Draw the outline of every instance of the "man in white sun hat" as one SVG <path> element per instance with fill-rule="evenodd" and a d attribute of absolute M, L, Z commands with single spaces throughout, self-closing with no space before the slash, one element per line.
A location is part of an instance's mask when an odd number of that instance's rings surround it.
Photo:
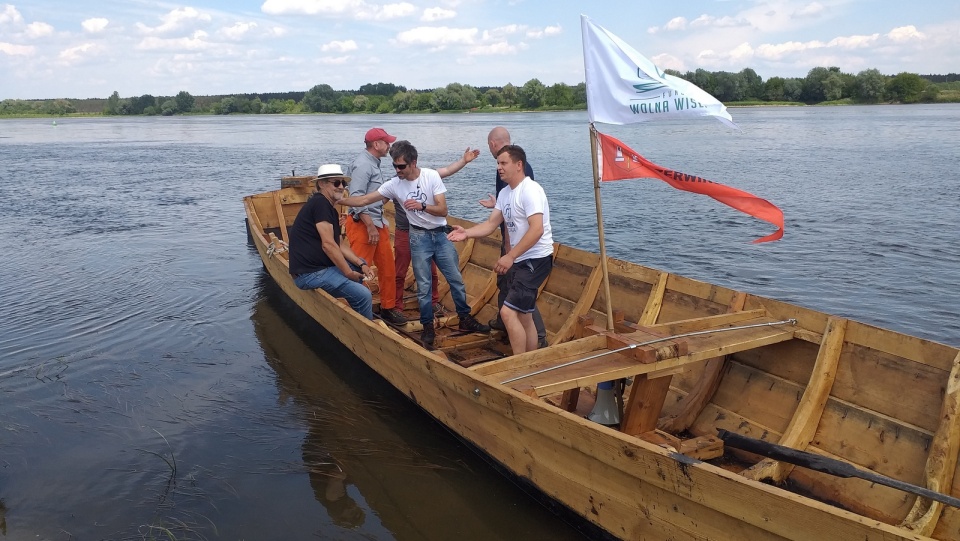
<path fill-rule="evenodd" d="M 290 272 L 296 285 L 301 289 L 322 289 L 333 296 L 345 298 L 353 309 L 368 319 L 373 319 L 371 291 L 361 282 L 366 278 L 372 278 L 373 274 L 367 262 L 354 253 L 347 242 L 341 242 L 339 215 L 334 205 L 344 197 L 345 189 L 351 178 L 345 175 L 338 164 L 326 164 L 319 167 L 316 179 L 317 192 L 302 207 L 289 231 Z"/>

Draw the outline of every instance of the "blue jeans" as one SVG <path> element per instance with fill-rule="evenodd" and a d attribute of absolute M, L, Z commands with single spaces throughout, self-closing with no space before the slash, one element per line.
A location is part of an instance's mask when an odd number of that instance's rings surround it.
<path fill-rule="evenodd" d="M 443 228 L 427 231 L 411 227 L 409 231 L 409 241 L 412 264 L 417 286 L 417 293 L 420 315 L 420 323 L 425 324 L 432 324 L 434 316 L 431 294 L 431 260 L 435 261 L 438 269 L 448 282 L 457 314 L 462 317 L 470 314 L 470 307 L 467 302 L 464 284 L 459 268 L 459 257 L 453 243 L 446 238 L 446 233 Z"/>
<path fill-rule="evenodd" d="M 300 275 L 293 279 L 298 288 L 306 290 L 313 289 L 321 289 L 333 296 L 345 298 L 354 310 L 369 319 L 373 318 L 371 291 L 361 283 L 348 279 L 338 268 L 331 266 L 316 272 Z"/>

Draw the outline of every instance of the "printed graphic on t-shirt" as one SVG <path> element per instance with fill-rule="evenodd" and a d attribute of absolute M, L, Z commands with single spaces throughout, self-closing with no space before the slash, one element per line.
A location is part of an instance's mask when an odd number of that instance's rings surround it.
<path fill-rule="evenodd" d="M 507 226 L 508 233 L 512 234 L 516 233 L 517 229 L 516 225 L 512 219 L 512 206 L 508 201 L 503 208 L 503 218 Z"/>
<path fill-rule="evenodd" d="M 410 191 L 404 199 L 412 199 L 424 205 L 427 201 L 427 195 L 421 189 L 418 183 L 414 191 Z M 413 211 L 419 215 L 425 211 L 418 209 Z M 411 212 L 409 209 L 407 212 Z"/>

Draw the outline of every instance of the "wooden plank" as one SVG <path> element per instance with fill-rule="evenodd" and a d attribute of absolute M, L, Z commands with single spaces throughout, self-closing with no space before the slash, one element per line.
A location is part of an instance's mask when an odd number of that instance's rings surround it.
<path fill-rule="evenodd" d="M 483 290 L 474 300 L 471 304 L 471 315 L 476 315 L 494 296 L 498 292 L 497 281 L 498 276 L 495 271 L 490 271 L 489 277 Z"/>
<path fill-rule="evenodd" d="M 606 337 L 597 335 L 584 338 L 557 345 L 548 349 L 541 349 L 528 352 L 485 364 L 471 369 L 478 375 L 487 376 L 504 373 L 508 371 L 534 366 L 543 361 L 568 356 L 582 356 L 602 349 L 606 344 Z"/>
<path fill-rule="evenodd" d="M 779 441 L 779 445 L 802 451 L 808 447 L 815 434 L 835 380 L 837 368 L 843 343 L 847 320 L 840 318 L 829 318 L 823 339 L 813 371 L 811 379 L 806 388 L 794 415 Z M 741 473 L 754 480 L 771 480 L 775 483 L 782 483 L 793 469 L 795 465 L 770 459 L 765 459 Z"/>
<path fill-rule="evenodd" d="M 680 432 L 686 430 L 712 398 L 718 387 L 725 367 L 726 356 L 706 360 L 699 378 L 692 389 L 679 401 L 671 406 L 658 423 L 659 429 L 671 432 Z M 668 334 L 678 334 L 701 331 L 707 329 L 704 325 L 713 323 L 717 326 L 735 324 L 751 318 L 764 316 L 766 311 L 762 309 L 747 311 L 742 311 L 747 296 L 739 291 L 734 297 L 726 314 L 690 320 L 663 325 L 662 331 Z"/>
<path fill-rule="evenodd" d="M 620 378 L 652 373 L 700 362 L 719 355 L 792 339 L 792 330 L 773 327 L 760 327 L 727 332 L 721 335 L 704 335 L 688 339 L 690 352 L 683 356 L 667 358 L 644 364 L 621 355 L 609 355 L 529 377 L 528 383 L 536 387 L 540 396 L 581 386 L 591 385 Z M 521 374 L 510 374 L 506 379 Z"/>
<path fill-rule="evenodd" d="M 280 229 L 281 229 L 281 239 L 285 242 L 289 243 L 289 237 L 286 225 L 286 220 L 284 215 L 281 201 L 279 195 L 278 191 L 273 192 L 273 196 Z"/>
<path fill-rule="evenodd" d="M 664 272 L 660 272 L 649 297 L 642 314 L 637 324 L 643 326 L 648 326 L 656 324 L 662 305 L 665 291 L 669 274 Z"/>
<path fill-rule="evenodd" d="M 938 492 L 949 493 L 952 487 L 960 449 L 960 352 L 955 358 L 947 384 L 940 414 L 940 425 L 934 436 L 928 456 L 925 471 L 925 487 Z M 943 512 L 944 504 L 919 496 L 901 526 L 925 536 L 932 536 Z"/>
<path fill-rule="evenodd" d="M 646 375 L 635 377 L 632 385 L 630 394 L 621 424 L 621 431 L 627 434 L 636 435 L 654 430 L 670 386 L 671 376 L 651 378 Z"/>
<path fill-rule="evenodd" d="M 580 297 L 577 303 L 565 322 L 555 334 L 551 343 L 559 343 L 564 342 L 572 338 L 575 334 L 578 318 L 588 312 L 596 297 L 603 279 L 601 267 L 597 266 L 590 275 L 584 287 Z"/>

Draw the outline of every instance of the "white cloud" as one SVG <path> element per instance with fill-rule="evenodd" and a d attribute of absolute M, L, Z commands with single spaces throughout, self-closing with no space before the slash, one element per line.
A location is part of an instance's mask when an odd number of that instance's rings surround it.
<path fill-rule="evenodd" d="M 209 48 L 210 44 L 206 39 L 209 35 L 203 31 L 196 31 L 191 37 L 175 38 L 168 39 L 155 37 L 146 37 L 135 47 L 139 50 L 200 50 Z"/>
<path fill-rule="evenodd" d="M 84 30 L 89 33 L 97 33 L 103 31 L 107 27 L 109 23 L 108 19 L 104 18 L 91 18 L 85 20 L 81 22 L 81 25 Z"/>
<path fill-rule="evenodd" d="M 449 45 L 470 45 L 476 42 L 476 37 L 479 32 L 477 28 L 420 27 L 399 33 L 396 38 L 396 42 L 401 45 L 425 45 L 437 47 L 443 47 Z"/>
<path fill-rule="evenodd" d="M 265 0 L 261 7 L 262 12 L 273 15 L 288 15 L 293 14 L 331 16 L 342 16 L 359 20 L 385 20 L 412 15 L 418 9 L 413 5 L 406 2 L 382 5 L 371 4 L 363 0 Z"/>
<path fill-rule="evenodd" d="M 29 56 L 33 54 L 36 48 L 32 46 L 19 45 L 4 42 L 0 42 L 0 52 L 12 56 Z"/>
<path fill-rule="evenodd" d="M 160 17 L 162 24 L 156 27 L 150 27 L 138 22 L 136 26 L 142 32 L 148 34 L 161 34 L 174 31 L 191 26 L 198 22 L 208 22 L 212 19 L 210 15 L 199 11 L 191 7 L 177 8 Z"/>
<path fill-rule="evenodd" d="M 5 4 L 4 9 L 0 14 L 0 24 L 14 23 L 19 24 L 23 23 L 22 15 L 19 12 L 13 5 Z"/>
<path fill-rule="evenodd" d="M 912 41 L 921 40 L 925 38 L 924 34 L 918 31 L 916 27 L 910 24 L 909 26 L 899 27 L 892 30 L 886 35 L 890 40 L 896 43 L 902 43 Z"/>
<path fill-rule="evenodd" d="M 875 46 L 879 38 L 879 34 L 874 34 L 869 36 L 858 36 L 838 37 L 833 39 L 827 43 L 827 47 L 836 47 L 846 49 L 857 49 Z"/>
<path fill-rule="evenodd" d="M 535 39 L 557 35 L 562 32 L 562 28 L 559 24 L 555 26 L 549 26 L 543 29 L 544 30 L 532 29 L 527 31 L 526 34 L 527 37 Z"/>
<path fill-rule="evenodd" d="M 50 35 L 54 32 L 54 27 L 44 22 L 34 22 L 27 25 L 25 32 L 26 36 L 30 38 L 38 38 Z"/>
<path fill-rule="evenodd" d="M 675 17 L 669 21 L 664 26 L 664 30 L 674 31 L 678 30 L 682 30 L 686 29 L 687 25 L 687 19 L 684 17 Z"/>
<path fill-rule="evenodd" d="M 456 15 L 456 11 L 455 11 L 437 7 L 435 8 L 426 8 L 421 18 L 422 21 L 431 22 L 441 20 L 454 18 Z"/>
<path fill-rule="evenodd" d="M 250 31 L 254 29 L 258 26 L 256 22 L 236 22 L 233 26 L 220 28 L 220 34 L 231 40 L 236 40 L 240 39 Z"/>
<path fill-rule="evenodd" d="M 321 51 L 326 52 L 340 52 L 340 53 L 352 51 L 358 49 L 357 43 L 353 40 L 346 40 L 344 41 L 332 41 L 321 46 Z"/>
<path fill-rule="evenodd" d="M 817 17 L 826 12 L 826 8 L 818 2 L 813 2 L 804 6 L 794 12 L 795 15 L 799 17 Z"/>
<path fill-rule="evenodd" d="M 518 46 L 511 45 L 506 41 L 502 41 L 486 45 L 479 45 L 472 47 L 468 50 L 468 54 L 477 56 L 494 55 L 505 55 L 516 54 L 521 49 L 526 48 L 522 44 Z"/>
<path fill-rule="evenodd" d="M 86 43 L 73 47 L 67 48 L 59 53 L 58 58 L 63 62 L 72 64 L 84 59 L 86 57 L 96 53 L 100 50 L 94 43 Z"/>

